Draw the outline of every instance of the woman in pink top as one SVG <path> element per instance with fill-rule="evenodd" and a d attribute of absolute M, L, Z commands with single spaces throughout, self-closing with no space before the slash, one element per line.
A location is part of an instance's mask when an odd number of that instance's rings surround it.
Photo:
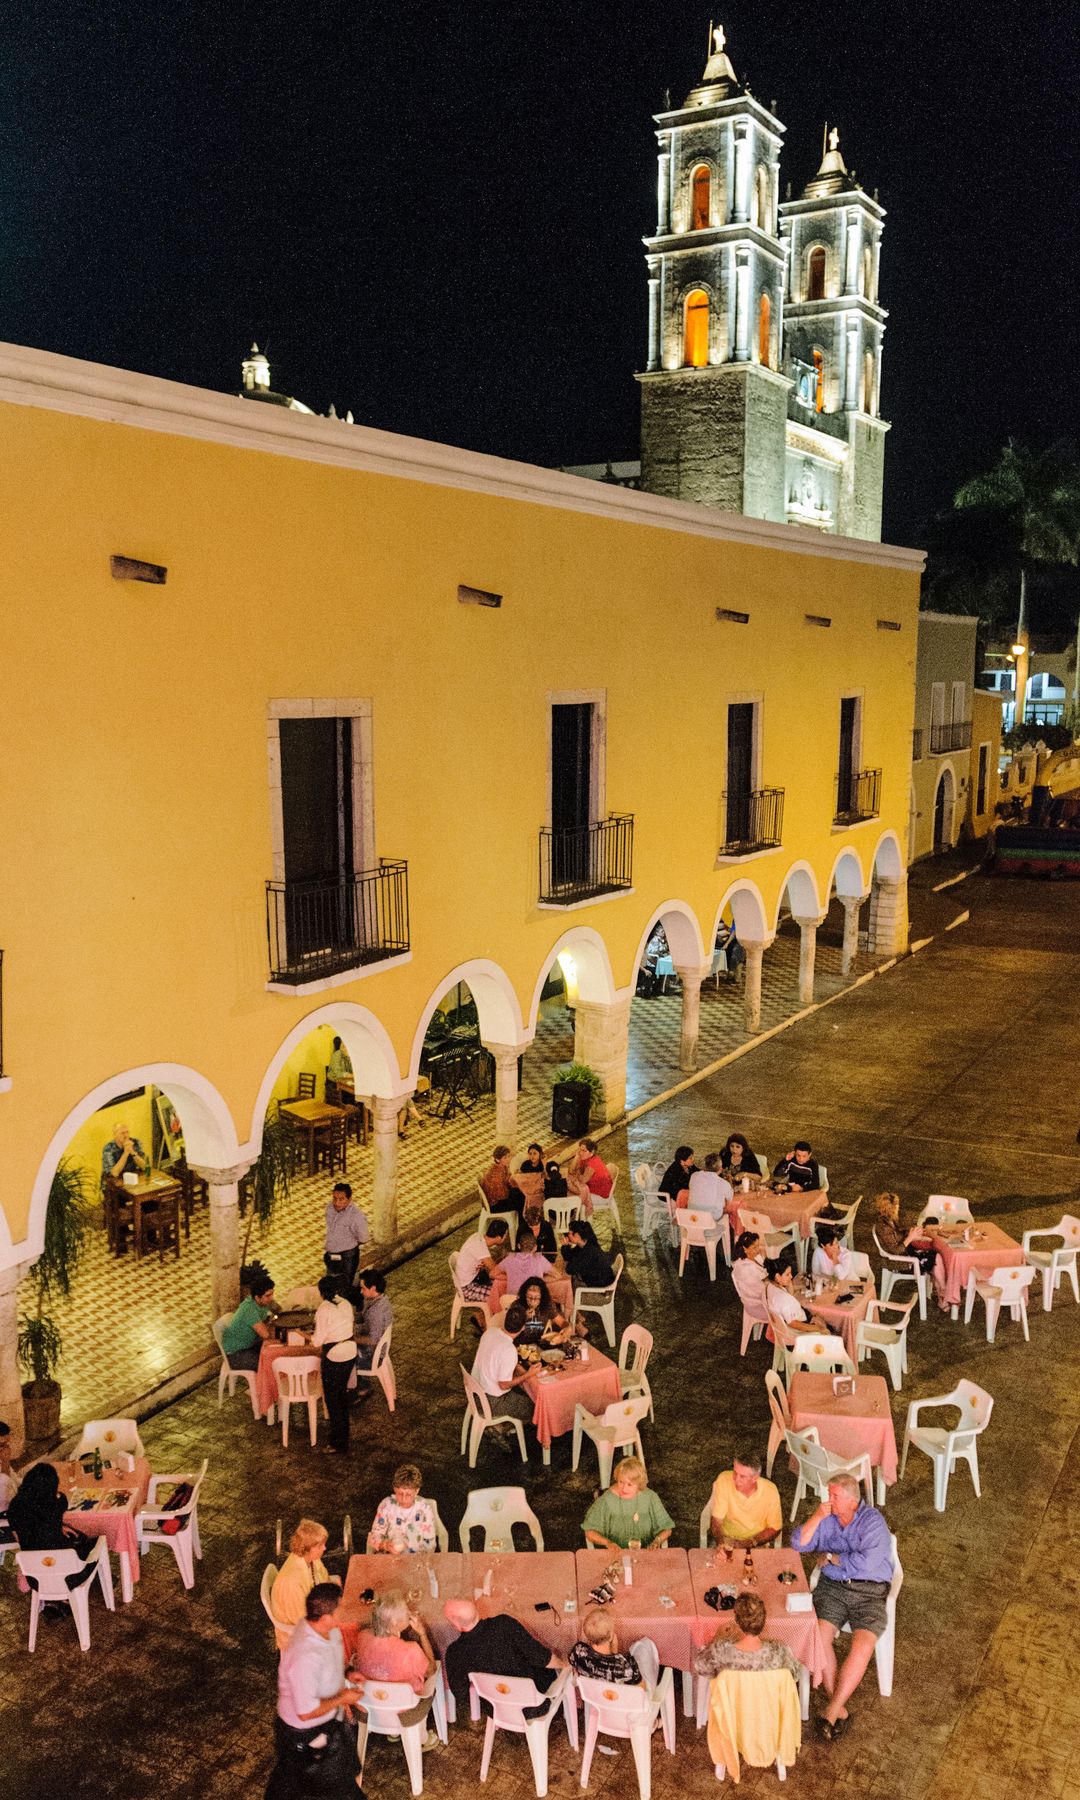
<path fill-rule="evenodd" d="M 390 1588 L 376 1599 L 367 1628 L 359 1633 L 352 1669 L 367 1679 L 409 1683 L 420 1698 L 416 1707 L 402 1715 L 402 1725 L 419 1724 L 427 1717 L 432 1697 L 424 1692 L 438 1664 L 425 1626 L 419 1615 L 410 1611 L 404 1591 Z M 401 1633 L 409 1627 L 418 1641 L 403 1638 Z"/>
<path fill-rule="evenodd" d="M 567 1175 L 568 1187 L 582 1200 L 585 1216 L 592 1215 L 591 1196 L 606 1198 L 612 1193 L 613 1178 L 597 1152 L 595 1140 L 585 1139 L 579 1146 L 576 1158 Z"/>

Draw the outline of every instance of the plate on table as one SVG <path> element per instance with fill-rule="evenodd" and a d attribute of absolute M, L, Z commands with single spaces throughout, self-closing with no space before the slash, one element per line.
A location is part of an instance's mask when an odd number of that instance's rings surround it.
<path fill-rule="evenodd" d="M 562 1366 L 567 1360 L 565 1351 L 558 1348 L 552 1348 L 540 1352 L 542 1362 L 554 1368 Z"/>

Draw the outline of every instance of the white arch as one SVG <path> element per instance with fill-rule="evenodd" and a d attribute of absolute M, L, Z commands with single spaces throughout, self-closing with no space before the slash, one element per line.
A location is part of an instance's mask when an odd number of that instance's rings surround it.
<path fill-rule="evenodd" d="M 552 965 L 565 950 L 573 955 L 579 998 L 584 1001 L 609 1004 L 619 997 L 606 944 L 598 932 L 593 927 L 579 926 L 564 933 L 551 948 L 543 961 L 534 986 L 527 1033 L 530 1037 L 535 1033 L 542 990 Z M 622 995 L 632 990 L 624 988 Z"/>
<path fill-rule="evenodd" d="M 356 1094 L 395 1097 L 413 1091 L 400 1075 L 396 1052 L 385 1026 L 366 1008 L 347 1001 L 328 1004 L 307 1015 L 292 1028 L 273 1057 L 265 1073 L 253 1108 L 250 1137 L 245 1153 L 257 1155 L 262 1141 L 263 1125 L 275 1083 L 288 1058 L 310 1033 L 321 1026 L 329 1027 L 340 1037 L 352 1063 Z"/>
<path fill-rule="evenodd" d="M 815 873 L 807 861 L 799 861 L 789 869 L 780 888 L 774 920 L 774 933 L 779 924 L 780 913 L 784 898 L 788 893 L 790 913 L 796 918 L 818 918 L 824 910 L 819 900 Z"/>
<path fill-rule="evenodd" d="M 859 856 L 850 846 L 838 854 L 831 873 L 826 894 L 830 897 L 834 887 L 838 897 L 864 897 L 868 890 L 868 884 L 864 878 Z"/>
<path fill-rule="evenodd" d="M 710 963 L 710 952 L 704 948 L 700 927 L 696 914 L 688 904 L 678 899 L 671 899 L 652 910 L 638 944 L 630 977 L 635 981 L 651 931 L 658 920 L 662 923 L 675 967 L 704 968 Z"/>
<path fill-rule="evenodd" d="M 472 959 L 456 966 L 442 978 L 422 1008 L 411 1050 L 410 1075 L 415 1088 L 424 1040 L 430 1020 L 440 1000 L 459 982 L 468 986 L 476 1004 L 481 1042 L 521 1047 L 531 1039 L 532 1034 L 523 1024 L 519 1000 L 510 978 L 498 964 L 488 959 Z"/>
<path fill-rule="evenodd" d="M 0 1210 L 0 1263 L 36 1260 L 43 1246 L 46 1207 L 53 1176 L 75 1133 L 92 1115 L 118 1095 L 153 1084 L 170 1098 L 182 1123 L 188 1161 L 208 1167 L 229 1168 L 242 1159 L 231 1112 L 215 1087 L 196 1071 L 175 1063 L 152 1063 L 117 1073 L 93 1089 L 67 1114 L 51 1138 L 40 1163 L 33 1185 L 26 1238 L 18 1245 L 12 1245 L 6 1221 Z"/>
<path fill-rule="evenodd" d="M 726 890 L 717 909 L 710 942 L 714 943 L 724 911 L 730 906 L 737 936 L 742 943 L 762 942 L 767 945 L 771 942 L 774 934 L 768 927 L 765 904 L 758 885 L 747 877 L 740 877 Z"/>
<path fill-rule="evenodd" d="M 875 849 L 872 865 L 873 872 L 885 880 L 896 881 L 900 880 L 904 873 L 905 866 L 897 834 L 890 829 L 884 832 Z"/>

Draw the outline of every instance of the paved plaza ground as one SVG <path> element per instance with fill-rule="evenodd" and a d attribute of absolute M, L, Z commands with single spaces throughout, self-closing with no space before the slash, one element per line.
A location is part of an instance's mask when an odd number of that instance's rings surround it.
<path fill-rule="evenodd" d="M 400 1405 L 391 1420 L 379 1395 L 362 1411 L 348 1465 L 312 1456 L 302 1433 L 283 1453 L 278 1434 L 254 1423 L 242 1392 L 220 1412 L 210 1385 L 147 1421 L 143 1433 L 155 1469 L 180 1470 L 211 1459 L 201 1512 L 205 1556 L 189 1598 L 167 1551 L 149 1554 L 134 1603 L 110 1616 L 92 1602 L 93 1647 L 83 1658 L 67 1620 L 42 1630 L 34 1658 L 25 1651 L 27 1611 L 8 1562 L 0 1575 L 0 1679 L 5 1700 L 0 1767 L 3 1800 L 58 1794 L 136 1800 L 228 1800 L 261 1794 L 269 1765 L 276 1657 L 256 1589 L 280 1518 L 322 1517 L 338 1545 L 346 1512 L 361 1537 L 400 1457 L 415 1457 L 454 1535 L 468 1487 L 523 1478 L 551 1549 L 573 1549 L 597 1478 L 587 1451 L 573 1476 L 565 1438 L 545 1471 L 532 1440 L 529 1470 L 486 1443 L 471 1477 L 457 1451 L 462 1405 L 458 1361 L 472 1354 L 471 1331 L 448 1343 L 449 1287 L 445 1244 L 426 1251 L 392 1276 Z M 667 1157 L 680 1140 L 706 1152 L 737 1127 L 773 1156 L 799 1134 L 815 1143 L 840 1201 L 895 1186 L 914 1209 L 933 1191 L 962 1193 L 1014 1235 L 1079 1206 L 1077 994 L 1080 989 L 1080 888 L 972 878 L 944 895 L 917 897 L 916 933 L 936 932 L 931 946 L 637 1120 L 604 1147 L 623 1166 Z M 794 1800 L 1035 1795 L 1080 1800 L 1073 1741 L 1080 1719 L 1077 1631 L 1080 1469 L 1077 1340 L 1080 1312 L 1067 1292 L 1048 1316 L 1035 1299 L 1029 1346 L 1007 1320 L 996 1343 L 937 1312 L 911 1332 L 911 1369 L 893 1409 L 899 1441 L 907 1400 L 946 1390 L 963 1374 L 989 1388 L 997 1404 L 980 1449 L 984 1498 L 975 1501 L 966 1469 L 954 1476 L 945 1515 L 933 1512 L 930 1463 L 917 1457 L 886 1503 L 907 1575 L 899 1604 L 895 1694 L 883 1702 L 870 1675 L 854 1699 L 852 1730 L 831 1748 L 808 1737 L 784 1790 Z M 636 1317 L 653 1330 L 656 1423 L 643 1434 L 651 1479 L 678 1522 L 677 1543 L 692 1544 L 709 1485 L 738 1442 L 767 1439 L 764 1345 L 738 1357 L 739 1310 L 729 1280 L 692 1266 L 680 1283 L 670 1251 L 656 1236 L 644 1240 L 624 1196 L 619 1328 Z M 675 1760 L 653 1741 L 655 1800 L 718 1792 L 702 1735 L 680 1716 Z M 425 1793 L 440 1800 L 477 1784 L 481 1741 L 461 1726 L 425 1762 Z M 523 1744 L 498 1737 L 489 1784 L 500 1800 L 527 1800 L 533 1789 Z M 400 1746 L 376 1740 L 368 1758 L 367 1793 L 402 1800 L 409 1793 Z M 623 1798 L 637 1793 L 628 1750 L 595 1760 L 589 1791 Z M 578 1761 L 554 1726 L 550 1793 L 565 1800 L 578 1790 Z M 775 1773 L 745 1771 L 743 1792 L 777 1792 Z M 865 1207 L 856 1242 L 871 1248 Z M 942 927 L 966 909 L 971 917 L 949 933 Z M 777 1465 L 786 1509 L 792 1481 Z"/>

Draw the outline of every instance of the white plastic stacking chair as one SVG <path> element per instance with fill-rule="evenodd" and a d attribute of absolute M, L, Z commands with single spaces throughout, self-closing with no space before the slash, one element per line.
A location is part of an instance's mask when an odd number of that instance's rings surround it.
<path fill-rule="evenodd" d="M 661 1719 L 665 1746 L 671 1755 L 675 1755 L 675 1709 L 673 1672 L 671 1667 L 664 1669 L 657 1687 L 648 1689 L 636 1685 L 616 1684 L 575 1675 L 574 1684 L 583 1703 L 585 1731 L 579 1786 L 587 1788 L 597 1737 L 629 1739 L 636 1769 L 640 1800 L 651 1800 L 651 1747 L 653 1731 L 657 1718 Z"/>
<path fill-rule="evenodd" d="M 619 1253 L 613 1260 L 614 1279 L 607 1287 L 575 1289 L 571 1321 L 576 1321 L 580 1313 L 588 1311 L 597 1313 L 603 1323 L 609 1346 L 614 1346 L 616 1341 L 615 1322 L 615 1296 L 624 1266 L 624 1257 Z"/>
<path fill-rule="evenodd" d="M 743 1229 L 754 1233 L 764 1238 L 768 1256 L 777 1258 L 789 1246 L 795 1249 L 797 1261 L 800 1253 L 800 1247 L 803 1242 L 798 1224 L 794 1222 L 782 1227 L 776 1227 L 768 1215 L 755 1210 L 740 1208 L 739 1213 Z"/>
<path fill-rule="evenodd" d="M 395 1375 L 390 1355 L 393 1328 L 392 1324 L 384 1331 L 375 1348 L 370 1369 L 356 1368 L 357 1380 L 377 1381 L 381 1386 L 387 1401 L 388 1409 L 392 1414 L 395 1410 L 397 1392 Z"/>
<path fill-rule="evenodd" d="M 820 1186 L 820 1190 L 827 1193 L 829 1190 L 828 1171 L 825 1165 L 819 1162 L 818 1167 Z"/>
<path fill-rule="evenodd" d="M 624 1329 L 620 1342 L 619 1363 L 621 1393 L 624 1398 L 632 1395 L 643 1394 L 649 1401 L 649 1417 L 651 1422 L 656 1423 L 652 1392 L 646 1373 L 646 1369 L 654 1344 L 653 1334 L 640 1325 L 632 1324 Z"/>
<path fill-rule="evenodd" d="M 962 1379 L 950 1393 L 909 1403 L 899 1473 L 900 1479 L 904 1476 L 909 1448 L 913 1446 L 931 1458 L 934 1466 L 934 1504 L 937 1511 L 944 1513 L 949 1480 L 959 1460 L 967 1461 L 970 1470 L 976 1497 L 981 1497 L 978 1463 L 977 1439 L 989 1422 L 994 1402 L 990 1393 L 969 1381 Z M 960 1409 L 960 1424 L 953 1429 L 920 1426 L 919 1416 L 927 1410 L 946 1406 Z"/>
<path fill-rule="evenodd" d="M 1080 1288 L 1077 1265 L 1080 1248 L 1080 1219 L 1065 1214 L 1056 1226 L 1027 1231 L 1023 1234 L 1022 1245 L 1026 1261 L 1041 1273 L 1044 1311 L 1051 1310 L 1053 1296 L 1065 1276 L 1071 1284 L 1075 1300 L 1080 1304 Z M 1058 1239 L 1063 1240 L 1059 1248 L 1032 1248 L 1036 1239 Z"/>
<path fill-rule="evenodd" d="M 273 1613 L 271 1605 L 271 1596 L 273 1587 L 278 1571 L 277 1565 L 273 1562 L 268 1562 L 265 1566 L 260 1582 L 259 1593 L 260 1601 L 275 1633 L 279 1627 L 278 1622 Z"/>
<path fill-rule="evenodd" d="M 467 1403 L 461 1431 L 461 1454 L 465 1455 L 468 1447 L 469 1467 L 475 1469 L 477 1452 L 484 1432 L 491 1427 L 506 1422 L 513 1426 L 517 1437 L 522 1461 L 528 1461 L 522 1421 L 512 1415 L 494 1413 L 490 1398 L 462 1365 L 460 1365 Z"/>
<path fill-rule="evenodd" d="M 619 1173 L 619 1165 L 612 1164 L 607 1167 L 612 1180 L 611 1192 L 606 1196 L 594 1194 L 590 1191 L 593 1218 L 603 1211 L 613 1216 L 615 1230 L 621 1232 L 621 1217 L 616 1197 Z"/>
<path fill-rule="evenodd" d="M 673 1215 L 674 1209 L 672 1201 L 654 1185 L 656 1179 L 651 1165 L 641 1164 L 634 1170 L 634 1181 L 642 1200 L 643 1207 L 642 1236 L 646 1236 L 659 1225 L 670 1234 L 674 1231 Z"/>
<path fill-rule="evenodd" d="M 465 1513 L 458 1528 L 461 1552 L 470 1552 L 470 1534 L 473 1528 L 482 1528 L 484 1532 L 483 1551 L 514 1552 L 516 1548 L 512 1528 L 515 1523 L 525 1525 L 533 1537 L 535 1551 L 544 1551 L 544 1540 L 539 1520 L 529 1505 L 524 1488 L 517 1486 L 500 1486 L 469 1491 Z"/>
<path fill-rule="evenodd" d="M 904 1580 L 904 1573 L 898 1554 L 897 1538 L 890 1532 L 890 1541 L 893 1569 L 889 1592 L 886 1597 L 887 1625 L 885 1632 L 877 1639 L 875 1650 L 876 1671 L 879 1693 L 884 1699 L 892 1695 L 895 1652 L 895 1636 L 897 1599 Z M 812 1592 L 817 1586 L 822 1574 L 820 1568 L 815 1568 L 811 1574 L 809 1584 Z M 851 1625 L 844 1625 L 841 1630 L 851 1632 Z"/>
<path fill-rule="evenodd" d="M 918 1257 L 885 1252 L 875 1230 L 872 1234 L 875 1246 L 881 1259 L 881 1299 L 888 1301 L 896 1284 L 902 1281 L 913 1281 L 916 1287 L 920 1319 L 925 1321 L 927 1316 L 928 1275 L 922 1270 Z"/>
<path fill-rule="evenodd" d="M 208 1468 L 208 1459 L 204 1459 L 198 1473 L 164 1474 L 153 1476 L 149 1484 L 147 1504 L 137 1515 L 136 1527 L 141 1555 L 150 1545 L 161 1544 L 173 1551 L 185 1589 L 190 1590 L 194 1585 L 194 1560 L 202 1557 L 198 1520 L 199 1493 Z M 159 1496 L 167 1498 L 171 1491 L 183 1483 L 189 1484 L 191 1492 L 186 1502 L 175 1509 L 167 1509 L 156 1505 Z"/>
<path fill-rule="evenodd" d="M 450 1342 L 454 1341 L 462 1311 L 471 1311 L 485 1326 L 487 1322 L 487 1312 L 482 1302 L 465 1298 L 458 1274 L 458 1252 L 451 1252 L 448 1257 L 454 1290 L 454 1299 L 452 1305 L 450 1324 Z"/>
<path fill-rule="evenodd" d="M 290 1411 L 293 1404 L 307 1405 L 310 1441 L 313 1448 L 317 1440 L 317 1410 L 322 1394 L 320 1357 L 310 1356 L 281 1356 L 276 1359 L 273 1366 L 278 1395 L 278 1405 L 281 1419 L 283 1447 L 288 1448 Z"/>
<path fill-rule="evenodd" d="M 279 1302 L 283 1311 L 316 1310 L 321 1302 L 321 1296 L 317 1286 L 309 1284 L 298 1286 L 288 1291 Z"/>
<path fill-rule="evenodd" d="M 914 1295 L 904 1304 L 873 1299 L 868 1304 L 865 1318 L 856 1324 L 856 1349 L 858 1361 L 863 1362 L 874 1349 L 885 1355 L 894 1391 L 900 1391 L 903 1375 L 907 1370 L 907 1335 L 912 1312 L 917 1302 Z M 883 1313 L 892 1314 L 890 1319 L 883 1318 Z"/>
<path fill-rule="evenodd" d="M 583 1434 L 589 1438 L 597 1450 L 601 1485 L 606 1488 L 610 1483 L 614 1452 L 630 1446 L 644 1465 L 645 1459 L 640 1437 L 640 1424 L 648 1411 L 648 1400 L 644 1395 L 610 1403 L 601 1415 L 594 1415 L 579 1403 L 575 1408 L 572 1447 L 572 1469 L 576 1472 L 579 1465 Z"/>
<path fill-rule="evenodd" d="M 785 1435 L 788 1448 L 797 1464 L 798 1476 L 789 1519 L 794 1520 L 799 1505 L 808 1489 L 822 1499 L 827 1499 L 829 1483 L 839 1475 L 850 1475 L 863 1486 L 867 1505 L 873 1505 L 874 1491 L 873 1470 L 868 1453 L 853 1459 L 840 1457 L 821 1446 L 816 1427 L 803 1431 L 789 1430 Z"/>
<path fill-rule="evenodd" d="M 716 1697 L 718 1705 L 722 1705 L 725 1698 L 748 1683 L 752 1683 L 756 1702 L 755 1715 L 757 1722 L 755 1737 L 759 1745 L 761 1730 L 760 1718 L 766 1701 L 770 1701 L 774 1709 L 774 1745 L 779 1750 L 783 1698 L 787 1691 L 787 1683 L 791 1682 L 797 1689 L 798 1685 L 789 1671 L 784 1669 L 756 1671 L 724 1669 L 707 1686 L 706 1719 Z M 773 1761 L 779 1781 L 786 1780 L 787 1768 L 778 1753 Z M 727 1771 L 725 1765 L 717 1762 L 714 1766 L 716 1780 L 724 1781 Z M 733 1703 L 734 1718 L 738 1719 L 741 1709 Z M 739 1743 L 736 1750 L 743 1752 L 743 1745 Z"/>
<path fill-rule="evenodd" d="M 97 1448 L 103 1460 L 115 1463 L 119 1457 L 145 1459 L 146 1453 L 135 1419 L 114 1418 L 86 1422 L 74 1453 L 75 1460 L 90 1454 Z M 123 1466 L 130 1469 L 134 1464 L 126 1461 Z"/>
<path fill-rule="evenodd" d="M 777 1452 L 788 1430 L 792 1429 L 792 1422 L 787 1400 L 787 1393 L 780 1375 L 771 1369 L 764 1377 L 772 1420 L 768 1445 L 765 1470 L 766 1478 L 770 1477 Z"/>
<path fill-rule="evenodd" d="M 710 1281 L 716 1281 L 717 1249 L 722 1237 L 721 1222 L 710 1213 L 698 1212 L 684 1208 L 676 1212 L 675 1216 L 680 1242 L 680 1250 L 678 1274 L 682 1278 L 691 1248 L 699 1247 L 704 1249 L 708 1267 Z"/>
<path fill-rule="evenodd" d="M 772 1322 L 763 1300 L 760 1306 L 747 1304 L 744 1300 L 742 1310 L 742 1325 L 740 1355 L 745 1356 L 749 1342 L 759 1340 L 766 1326 Z"/>
<path fill-rule="evenodd" d="M 35 1552 L 16 1551 L 16 1565 L 28 1582 L 32 1580 L 28 1651 L 34 1653 L 41 1607 L 46 1604 L 64 1604 L 71 1608 L 81 1650 L 85 1653 L 90 1648 L 89 1594 L 96 1581 L 99 1585 L 108 1610 L 115 1611 L 115 1600 L 107 1544 L 104 1536 L 97 1538 L 89 1555 L 84 1561 L 73 1548 Z M 75 1587 L 68 1588 L 67 1577 L 84 1573 L 90 1567 L 93 1572 Z"/>
<path fill-rule="evenodd" d="M 369 1735 L 374 1734 L 400 1740 L 406 1761 L 412 1796 L 419 1796 L 423 1790 L 423 1762 L 422 1747 L 427 1728 L 427 1717 L 415 1724 L 405 1725 L 401 1716 L 415 1710 L 420 1699 L 409 1682 L 366 1680 L 358 1698 L 361 1704 L 358 1714 L 357 1751 L 361 1778 L 363 1773 Z M 437 1674 L 432 1676 L 425 1690 L 425 1697 L 433 1700 L 436 1689 Z M 446 1741 L 445 1728 L 440 1735 Z"/>
<path fill-rule="evenodd" d="M 215 1320 L 211 1326 L 212 1334 L 222 1357 L 218 1383 L 218 1408 L 221 1409 L 227 1385 L 230 1398 L 235 1394 L 237 1381 L 246 1383 L 253 1414 L 257 1420 L 259 1415 L 256 1386 L 256 1371 L 247 1369 L 233 1369 L 228 1362 L 222 1339 L 223 1330 L 231 1321 L 233 1314 L 228 1313 Z"/>
<path fill-rule="evenodd" d="M 480 1216 L 478 1230 L 486 1235 L 488 1225 L 493 1219 L 503 1221 L 507 1224 L 511 1251 L 516 1247 L 516 1235 L 520 1221 L 517 1211 L 492 1211 L 483 1189 L 478 1180 L 477 1187 L 481 1204 Z"/>
<path fill-rule="evenodd" d="M 552 1224 L 556 1237 L 565 1234 L 571 1222 L 580 1215 L 581 1203 L 577 1196 L 569 1195 L 564 1197 L 545 1200 L 543 1204 L 543 1218 Z"/>
<path fill-rule="evenodd" d="M 446 1553 L 449 1549 L 449 1535 L 448 1530 L 441 1518 L 436 1503 L 424 1496 L 431 1508 L 435 1530 L 437 1548 L 439 1552 Z M 375 1543 L 372 1531 L 370 1527 L 366 1535 L 365 1548 L 367 1553 L 372 1553 Z M 346 1548 L 351 1551 L 351 1532 L 350 1541 Z"/>
<path fill-rule="evenodd" d="M 553 1685 L 544 1694 L 528 1679 L 477 1673 L 470 1673 L 470 1688 L 476 1701 L 486 1701 L 492 1710 L 486 1723 L 479 1782 L 486 1784 L 495 1734 L 499 1729 L 525 1735 L 530 1754 L 538 1800 L 544 1800 L 548 1790 L 548 1741 L 551 1725 L 561 1705 L 572 1748 L 578 1748 L 578 1726 L 576 1702 L 568 1668 L 560 1671 Z M 540 1717 L 526 1718 L 526 1711 L 546 1704 L 548 1710 Z"/>
<path fill-rule="evenodd" d="M 922 1225 L 926 1218 L 931 1217 L 941 1222 L 955 1223 L 959 1222 L 972 1223 L 973 1219 L 970 1202 L 963 1197 L 947 1195 L 931 1195 L 918 1216 L 917 1225 Z"/>
<path fill-rule="evenodd" d="M 802 1332 L 796 1338 L 793 1347 L 785 1352 L 786 1373 L 789 1389 L 792 1376 L 800 1370 L 816 1373 L 829 1372 L 856 1375 L 856 1368 L 841 1338 L 827 1334 Z"/>
<path fill-rule="evenodd" d="M 806 1260 L 806 1247 L 814 1243 L 818 1226 L 827 1226 L 835 1232 L 842 1233 L 848 1250 L 854 1251 L 854 1221 L 864 1198 L 860 1195 L 849 1207 L 845 1208 L 832 1203 L 834 1210 L 841 1216 L 833 1218 L 815 1214 L 809 1221 L 810 1236 L 803 1240 L 804 1252 L 804 1265 Z"/>
<path fill-rule="evenodd" d="M 1025 1341 L 1030 1341 L 1028 1318 L 1028 1291 L 1035 1278 L 1036 1270 L 1029 1265 L 999 1267 L 992 1270 L 983 1278 L 979 1278 L 974 1271 L 969 1275 L 965 1304 L 965 1324 L 970 1322 L 976 1296 L 983 1300 L 986 1313 L 986 1337 L 988 1344 L 995 1341 L 996 1329 L 1002 1311 L 1007 1308 L 1013 1320 L 1021 1324 Z"/>

